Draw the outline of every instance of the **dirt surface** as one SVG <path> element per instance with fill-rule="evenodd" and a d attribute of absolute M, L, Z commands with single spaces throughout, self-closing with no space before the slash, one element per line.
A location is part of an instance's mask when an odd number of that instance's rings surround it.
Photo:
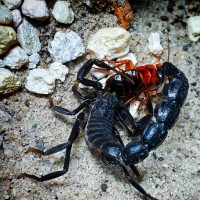
<path fill-rule="evenodd" d="M 140 193 L 129 184 L 120 168 L 116 166 L 107 166 L 92 156 L 88 150 L 83 137 L 79 138 L 75 143 L 72 150 L 70 167 L 68 173 L 57 179 L 41 183 L 35 182 L 29 179 L 15 179 L 18 174 L 25 172 L 39 176 L 63 168 L 64 151 L 47 157 L 25 152 L 30 147 L 36 147 L 44 150 L 66 141 L 70 133 L 75 117 L 64 117 L 54 113 L 49 107 L 47 96 L 33 94 L 28 92 L 23 86 L 21 90 L 14 94 L 1 99 L 0 104 L 1 109 L 7 114 L 0 122 L 1 133 L 0 138 L 1 147 L 0 152 L 1 161 L 0 166 L 0 199 L 34 200 L 57 199 L 62 200 L 97 199 L 101 200 L 143 199 Z M 149 1 L 149 4 L 143 1 L 143 5 L 134 5 L 135 17 L 132 26 L 129 30 L 132 38 L 130 52 L 134 53 L 138 60 L 138 65 L 154 62 L 155 58 L 148 53 L 147 40 L 151 32 L 159 32 L 161 37 L 164 50 L 161 62 L 168 61 L 168 34 L 170 43 L 170 54 L 169 61 L 183 71 L 189 80 L 190 86 L 188 97 L 181 110 L 179 118 L 176 124 L 170 131 L 164 143 L 157 149 L 151 152 L 148 158 L 137 165 L 143 176 L 141 184 L 151 195 L 156 197 L 160 200 L 198 200 L 200 192 L 200 120 L 199 80 L 200 74 L 200 42 L 191 43 L 185 33 L 187 16 L 200 15 L 194 8 L 188 15 L 188 3 L 184 1 L 179 1 L 171 6 L 168 1 Z M 71 1 L 75 16 L 75 21 L 69 26 L 56 23 L 52 17 L 45 23 L 32 22 L 39 28 L 41 33 L 40 37 L 43 47 L 40 53 L 42 60 L 37 68 L 45 68 L 47 64 L 52 62 L 47 51 L 48 42 L 52 40 L 53 36 L 57 30 L 70 28 L 82 37 L 86 46 L 90 35 L 94 34 L 99 28 L 120 26 L 113 14 L 106 13 L 90 14 L 82 3 L 75 3 Z M 55 91 L 52 96 L 55 104 L 72 110 L 77 107 L 80 103 L 73 95 L 71 88 L 76 78 L 76 74 L 81 65 L 86 61 L 86 56 L 65 64 L 71 70 L 64 83 L 58 83 Z M 28 68 L 15 72 L 24 80 L 28 73 Z M 127 135 L 122 129 L 120 133 L 124 141 L 127 141 Z M 54 2 L 50 0 L 49 4 L 50 12 Z M 161 20 L 161 16 L 166 16 L 168 21 Z M 193 5 L 199 1 L 193 1 Z"/>

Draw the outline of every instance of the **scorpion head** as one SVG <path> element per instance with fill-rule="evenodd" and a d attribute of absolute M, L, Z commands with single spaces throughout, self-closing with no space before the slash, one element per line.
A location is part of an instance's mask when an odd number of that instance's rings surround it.
<path fill-rule="evenodd" d="M 102 94 L 98 95 L 98 96 L 91 111 L 92 113 L 97 115 L 100 116 L 112 119 L 114 119 L 115 112 L 119 102 L 116 96 L 115 96 L 108 92 L 104 93 L 106 94 Z"/>

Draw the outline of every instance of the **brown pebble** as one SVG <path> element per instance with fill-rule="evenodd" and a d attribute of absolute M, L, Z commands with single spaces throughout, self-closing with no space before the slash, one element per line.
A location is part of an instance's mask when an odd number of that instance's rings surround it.
<path fill-rule="evenodd" d="M 8 179 L 4 179 L 3 182 L 4 187 L 5 186 L 9 186 L 10 184 L 10 180 Z"/>

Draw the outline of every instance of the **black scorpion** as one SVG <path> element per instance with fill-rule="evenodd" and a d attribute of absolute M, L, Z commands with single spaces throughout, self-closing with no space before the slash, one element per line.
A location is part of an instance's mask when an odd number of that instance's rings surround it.
<path fill-rule="evenodd" d="M 43 155 L 49 155 L 60 151 L 66 149 L 66 153 L 63 170 L 50 173 L 46 175 L 39 177 L 25 173 L 22 174 L 18 177 L 28 177 L 40 181 L 46 181 L 60 176 L 64 174 L 68 171 L 70 159 L 70 154 L 73 143 L 79 134 L 80 126 L 85 127 L 85 140 L 92 154 L 98 158 L 100 158 L 105 162 L 115 164 L 121 166 L 129 182 L 148 199 L 156 199 L 146 192 L 130 175 L 126 166 L 129 166 L 138 177 L 139 173 L 134 164 L 136 164 L 148 157 L 150 151 L 156 149 L 163 142 L 167 135 L 169 129 L 171 129 L 177 120 L 179 115 L 180 109 L 185 101 L 189 87 L 188 81 L 183 72 L 167 61 L 157 71 L 158 79 L 163 81 L 165 76 L 167 76 L 170 82 L 165 85 L 162 92 L 163 101 L 154 108 L 150 108 L 154 114 L 156 121 L 150 120 L 151 115 L 146 116 L 137 122 L 133 118 L 129 112 L 123 101 L 108 91 L 103 91 L 101 83 L 97 81 L 90 80 L 85 78 L 94 64 L 102 68 L 110 69 L 110 66 L 101 61 L 93 59 L 86 62 L 79 71 L 77 77 L 77 81 L 85 85 L 94 87 L 97 91 L 97 95 L 93 96 L 84 96 L 73 87 L 74 94 L 85 101 L 77 108 L 72 112 L 64 108 L 52 104 L 53 109 L 57 112 L 67 115 L 74 115 L 78 114 L 67 142 L 56 146 L 44 152 L 35 148 L 29 148 L 27 152 L 34 152 Z M 124 116 L 134 130 L 140 129 L 140 139 L 135 139 L 125 146 L 115 126 L 115 122 L 118 122 L 126 127 L 124 120 Z M 89 116 L 87 113 L 89 107 Z"/>

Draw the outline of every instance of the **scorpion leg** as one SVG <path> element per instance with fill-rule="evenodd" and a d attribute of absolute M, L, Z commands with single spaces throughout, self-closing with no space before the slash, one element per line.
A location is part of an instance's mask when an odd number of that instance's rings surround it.
<path fill-rule="evenodd" d="M 69 167 L 70 157 L 72 145 L 76 138 L 78 137 L 79 133 L 79 127 L 84 118 L 84 114 L 82 111 L 77 117 L 77 118 L 74 124 L 69 138 L 67 142 L 57 146 L 50 149 L 45 152 L 37 152 L 40 153 L 43 155 L 48 155 L 53 154 L 62 150 L 66 148 L 66 151 L 64 165 L 63 170 L 50 173 L 40 177 L 37 177 L 37 176 L 25 173 L 20 174 L 18 177 L 19 178 L 23 177 L 27 177 L 41 182 L 53 179 L 63 175 L 68 172 Z"/>
<path fill-rule="evenodd" d="M 123 112 L 118 112 L 119 117 L 118 118 L 119 123 L 125 128 L 130 136 L 136 135 L 134 136 L 137 136 L 139 132 L 140 134 L 141 129 L 143 129 L 149 122 L 153 116 L 153 108 L 151 100 L 149 96 L 148 95 L 147 102 L 146 101 L 147 108 L 149 113 L 143 117 L 138 121 L 136 122 L 130 113 L 127 107 L 122 103 L 120 104 L 121 110 Z M 131 125 L 135 131 L 133 132 L 128 128 L 124 122 L 124 120 L 127 118 Z"/>
<path fill-rule="evenodd" d="M 89 99 L 85 101 L 81 104 L 73 111 L 69 111 L 68 109 L 53 105 L 52 104 L 51 102 L 51 106 L 55 111 L 65 115 L 75 115 L 85 107 L 89 105 L 91 102 L 91 100 Z"/>
<path fill-rule="evenodd" d="M 126 177 L 129 182 L 130 182 L 132 186 L 136 188 L 138 191 L 144 195 L 146 199 L 154 200 L 158 200 L 157 199 L 153 197 L 149 194 L 141 187 L 139 183 L 138 183 L 132 178 L 127 170 L 123 165 L 122 167 L 123 169 Z"/>

